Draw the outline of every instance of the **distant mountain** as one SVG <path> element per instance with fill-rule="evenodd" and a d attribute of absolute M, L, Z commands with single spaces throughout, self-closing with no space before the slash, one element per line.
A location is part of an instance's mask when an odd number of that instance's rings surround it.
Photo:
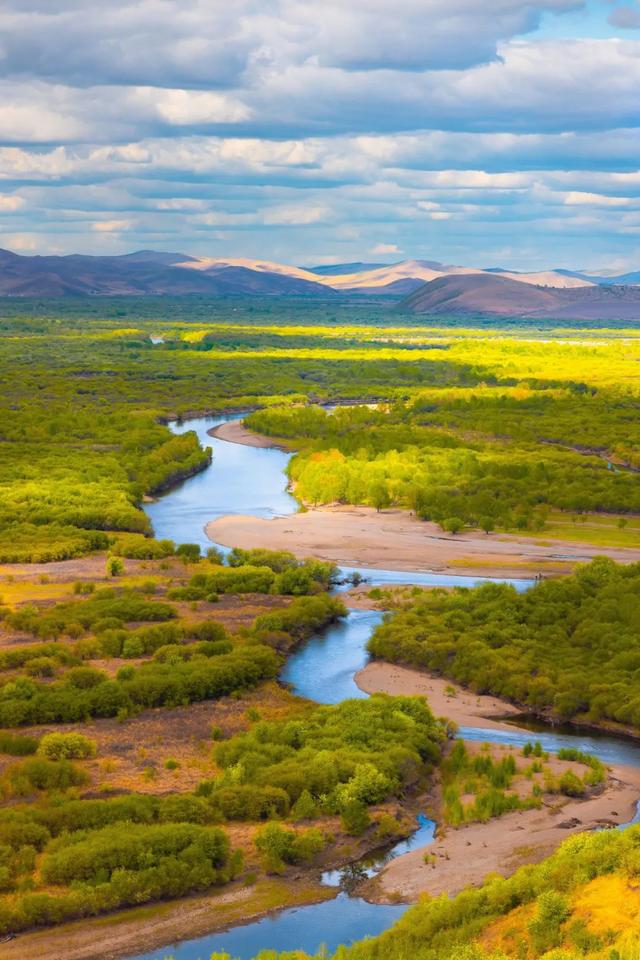
<path fill-rule="evenodd" d="M 182 262 L 186 262 L 194 260 L 192 256 L 180 253 L 148 250 L 140 250 L 132 253 L 123 255 L 117 258 L 119 260 L 133 262 L 142 262 L 155 263 L 167 265 L 173 265 Z"/>
<path fill-rule="evenodd" d="M 130 255 L 111 257 L 98 257 L 79 255 L 26 257 L 0 249 L 0 295 L 56 297 L 87 295 L 101 296 L 136 295 L 177 295 L 310 297 L 319 298 L 336 297 L 336 292 L 312 279 L 289 275 L 283 270 L 279 272 L 218 263 L 212 268 L 202 267 L 199 261 L 181 254 L 172 254 L 143 251 Z"/>
<path fill-rule="evenodd" d="M 542 271 L 527 273 L 523 273 L 501 270 L 499 271 L 489 271 L 494 275 L 537 286 L 556 288 L 576 288 L 594 285 L 594 281 L 589 278 L 555 270 Z"/>
<path fill-rule="evenodd" d="M 100 296 L 190 295 L 195 294 L 217 297 L 297 297 L 315 299 L 343 297 L 386 297 L 398 300 L 416 293 L 422 298 L 425 284 L 444 279 L 463 278 L 507 281 L 516 285 L 506 301 L 512 300 L 511 312 L 518 312 L 517 304 L 522 303 L 522 310 L 545 309 L 539 293 L 526 294 L 527 287 L 553 295 L 556 291 L 620 289 L 623 280 L 625 289 L 634 290 L 633 284 L 640 284 L 640 271 L 617 277 L 598 277 L 561 269 L 522 273 L 494 268 L 483 269 L 446 264 L 431 260 L 407 260 L 391 264 L 357 262 L 305 268 L 252 258 L 222 257 L 199 257 L 178 252 L 143 250 L 120 256 L 90 256 L 79 254 L 64 256 L 25 256 L 0 249 L 0 295 L 55 297 L 87 295 Z M 459 309 L 465 309 L 466 298 L 475 297 L 478 291 L 490 292 L 509 289 L 475 282 L 460 286 L 444 285 L 443 290 L 458 289 Z M 623 309 L 619 304 L 635 302 L 631 293 L 621 297 L 616 291 L 612 299 L 586 298 L 583 309 Z M 555 310 L 568 309 L 568 301 L 562 297 Z"/>
<path fill-rule="evenodd" d="M 485 273 L 472 275 L 440 277 L 425 284 L 403 301 L 399 308 L 413 313 L 435 315 L 465 315 L 478 314 L 498 316 L 536 317 L 584 320 L 640 320 L 640 287 L 627 286 L 623 287 L 591 285 L 565 288 L 552 288 L 525 283 L 502 276 Z"/>
<path fill-rule="evenodd" d="M 640 271 L 634 271 L 616 276 L 600 276 L 592 278 L 594 281 L 602 285 L 640 285 Z"/>

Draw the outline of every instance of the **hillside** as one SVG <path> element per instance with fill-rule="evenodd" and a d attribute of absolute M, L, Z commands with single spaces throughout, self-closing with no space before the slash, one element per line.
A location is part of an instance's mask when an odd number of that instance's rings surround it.
<path fill-rule="evenodd" d="M 569 319 L 640 320 L 640 288 L 628 286 L 587 286 L 563 289 L 532 285 L 494 274 L 477 274 L 475 275 L 441 277 L 425 284 L 402 302 L 401 309 L 414 313 L 435 315 L 450 314 L 481 314 L 501 316 L 540 317 Z"/>
<path fill-rule="evenodd" d="M 407 308 L 413 312 L 480 313 L 596 319 L 636 319 L 639 287 L 616 284 L 616 278 L 600 278 L 554 269 L 519 274 L 505 269 L 458 266 L 431 260 L 406 260 L 391 264 L 359 262 L 307 268 L 256 258 L 191 256 L 178 252 L 143 250 L 120 256 L 26 256 L 0 249 L 0 296 L 22 297 L 197 295 L 217 297 L 286 297 L 322 300 L 338 296 L 400 299 L 408 296 Z M 628 274 L 629 282 L 639 275 Z"/>
<path fill-rule="evenodd" d="M 287 296 L 325 298 L 335 296 L 334 291 L 315 282 L 312 274 L 307 278 L 277 270 L 252 269 L 243 263 L 225 262 L 202 266 L 201 262 L 182 254 L 167 254 L 144 251 L 119 257 L 95 257 L 78 255 L 25 257 L 3 250 L 0 254 L 0 295 L 58 297 L 86 295 L 102 296 L 165 295 L 254 296 Z"/>

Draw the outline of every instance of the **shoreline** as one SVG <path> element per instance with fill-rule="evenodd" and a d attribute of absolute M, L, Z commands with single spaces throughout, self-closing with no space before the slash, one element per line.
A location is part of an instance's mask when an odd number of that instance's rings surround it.
<path fill-rule="evenodd" d="M 540 862 L 551 854 L 564 839 L 579 833 L 623 826 L 631 821 L 636 813 L 640 788 L 640 769 L 626 766 L 614 766 L 609 769 L 605 788 L 602 792 L 586 799 L 568 799 L 561 806 L 548 801 L 539 809 L 515 811 L 485 822 L 475 822 L 456 828 L 446 827 L 439 831 L 432 846 L 411 851 L 396 858 L 386 865 L 377 876 L 363 887 L 363 895 L 373 903 L 415 902 L 424 894 L 453 896 L 470 886 L 480 886 L 488 875 L 494 873 L 510 877 L 520 866 Z"/>
<path fill-rule="evenodd" d="M 522 709 L 491 695 L 478 695 L 462 687 L 454 681 L 411 668 L 374 660 L 355 674 L 354 680 L 358 688 L 368 694 L 383 693 L 391 695 L 419 695 L 427 698 L 429 705 L 436 717 L 444 717 L 460 726 L 471 726 L 489 730 L 530 733 L 523 728 L 505 722 L 500 718 L 522 716 Z"/>
<path fill-rule="evenodd" d="M 576 563 L 591 561 L 594 557 L 605 555 L 621 563 L 640 562 L 640 549 L 595 547 L 559 540 L 551 547 L 532 538 L 522 538 L 506 534 L 486 534 L 470 531 L 455 536 L 447 535 L 433 522 L 419 520 L 403 509 L 392 509 L 381 512 L 369 507 L 337 505 L 307 508 L 299 513 L 271 519 L 242 515 L 229 515 L 207 522 L 205 529 L 208 538 L 227 547 L 288 550 L 300 558 L 312 556 L 342 565 L 474 577 L 496 577 L 529 579 L 571 572 Z"/>
<path fill-rule="evenodd" d="M 427 698 L 434 713 L 452 720 L 460 726 L 471 726 L 482 729 L 510 732 L 518 731 L 535 739 L 536 733 L 513 723 L 503 722 L 505 717 L 522 717 L 526 714 L 553 726 L 554 718 L 542 712 L 536 713 L 524 704 L 515 704 L 490 694 L 477 694 L 453 680 L 425 670 L 380 660 L 372 660 L 356 674 L 354 680 L 359 689 L 368 694 L 385 693 L 392 695 L 421 695 Z M 635 744 L 640 740 L 640 731 L 621 725 L 617 727 L 612 723 L 597 724 L 579 719 L 564 721 L 575 730 L 575 735 L 588 731 L 601 735 L 624 738 Z"/>
<path fill-rule="evenodd" d="M 3 945 L 2 960 L 59 960 L 64 956 L 65 960 L 121 960 L 154 950 L 163 951 L 169 956 L 172 945 L 223 932 L 231 927 L 247 925 L 283 910 L 310 905 L 335 898 L 336 891 L 304 876 L 293 884 L 287 879 L 264 879 L 249 888 L 238 884 L 234 888 L 168 901 L 154 902 L 104 915 L 76 920 L 19 934 L 16 939 Z M 251 898 L 261 897 L 269 900 L 279 896 L 280 901 L 250 910 Z M 216 918 L 219 907 L 226 908 L 224 918 Z M 103 947 L 99 944 L 102 937 L 107 941 Z"/>
<path fill-rule="evenodd" d="M 221 517 L 206 524 L 205 531 L 209 539 L 226 547 L 288 550 L 301 559 L 309 556 L 343 565 L 471 577 L 501 577 L 515 579 L 529 579 L 571 573 L 575 565 L 604 555 L 620 563 L 640 563 L 640 548 L 601 547 L 568 540 L 544 541 L 544 530 L 536 536 L 524 537 L 506 533 L 483 534 L 479 531 L 465 531 L 455 535 L 447 534 L 434 522 L 420 520 L 407 510 L 394 508 L 379 512 L 370 507 L 355 505 L 329 505 L 314 507 L 305 505 L 297 514 L 266 520 L 258 517 L 235 515 Z M 243 420 L 232 420 L 209 429 L 209 435 L 224 441 L 257 448 L 280 450 L 292 454 L 297 451 L 286 441 L 254 432 L 245 427 Z"/>
<path fill-rule="evenodd" d="M 282 442 L 277 443 L 270 438 L 245 428 L 243 420 L 231 420 L 208 429 L 207 434 L 212 437 L 228 442 L 251 447 L 265 449 L 275 449 L 289 453 L 293 452 L 291 448 L 287 446 Z"/>
<path fill-rule="evenodd" d="M 563 839 L 575 833 L 623 825 L 631 821 L 636 813 L 640 799 L 640 768 L 614 764 L 608 770 L 606 786 L 602 792 L 586 799 L 576 800 L 569 799 L 561 806 L 544 806 L 539 810 L 516 811 L 488 821 L 439 830 L 432 846 L 411 851 L 393 860 L 361 888 L 365 898 L 375 903 L 393 903 L 399 899 L 412 902 L 424 893 L 436 896 L 442 894 L 454 895 L 469 885 L 480 885 L 488 873 L 512 874 L 519 866 L 540 861 L 552 853 Z M 494 696 L 474 694 L 453 681 L 424 672 L 380 661 L 373 661 L 355 675 L 356 686 L 368 694 L 379 692 L 395 695 L 424 695 L 436 716 L 444 716 L 462 726 L 529 734 L 534 741 L 536 734 L 501 718 L 521 715 L 523 710 Z"/>

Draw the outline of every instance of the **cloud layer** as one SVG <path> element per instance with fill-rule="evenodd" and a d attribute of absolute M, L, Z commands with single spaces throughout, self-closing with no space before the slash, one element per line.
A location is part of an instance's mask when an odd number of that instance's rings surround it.
<path fill-rule="evenodd" d="M 640 81 L 640 5 L 592 0 L 603 23 L 615 24 L 618 36 L 532 34 L 540 24 L 572 22 L 587 5 L 580 0 L 493 0 L 490 7 L 476 0 L 288 0 L 110 0 L 109 5 L 86 0 L 5 0 L 0 13 L 0 212 L 2 245 L 27 251 L 123 252 L 136 247 L 160 247 L 210 255 L 263 255 L 301 262 L 357 259 L 369 251 L 380 260 L 404 255 L 523 268 L 546 266 L 636 266 L 640 256 L 640 128 L 637 93 Z"/>

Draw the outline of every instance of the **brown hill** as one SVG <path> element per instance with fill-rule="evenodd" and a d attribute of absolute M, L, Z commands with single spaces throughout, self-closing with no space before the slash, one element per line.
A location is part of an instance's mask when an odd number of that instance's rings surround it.
<path fill-rule="evenodd" d="M 413 313 L 437 315 L 458 314 L 480 314 L 498 316 L 514 316 L 593 320 L 640 320 L 640 288 L 624 286 L 589 286 L 574 288 L 552 288 L 532 285 L 493 274 L 443 276 L 425 284 L 402 302 L 400 309 Z"/>
<path fill-rule="evenodd" d="M 177 295 L 311 297 L 321 298 L 336 297 L 336 292 L 320 283 L 287 274 L 254 270 L 241 266 L 220 265 L 213 271 L 191 269 L 192 258 L 179 254 L 167 254 L 145 251 L 117 257 L 67 256 L 22 256 L 0 249 L 0 295 L 57 297 L 79 295 Z"/>

